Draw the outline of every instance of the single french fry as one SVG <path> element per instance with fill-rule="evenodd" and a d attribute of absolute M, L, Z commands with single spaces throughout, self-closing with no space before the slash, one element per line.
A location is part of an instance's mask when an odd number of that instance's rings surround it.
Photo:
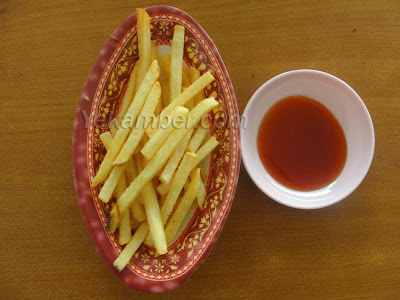
<path fill-rule="evenodd" d="M 119 179 L 114 190 L 114 193 L 117 200 L 125 191 L 127 186 L 126 180 L 126 177 L 122 174 L 121 174 Z M 100 199 L 100 194 L 99 197 Z M 101 192 L 100 193 L 101 195 Z"/>
<path fill-rule="evenodd" d="M 178 165 L 182 158 L 185 153 L 186 149 L 193 132 L 193 130 L 190 130 L 180 144 L 179 143 L 164 168 L 160 176 L 159 177 L 160 181 L 163 182 L 168 183 L 171 179 Z"/>
<path fill-rule="evenodd" d="M 158 185 L 156 189 L 157 189 L 158 193 L 162 196 L 166 195 L 168 192 L 170 188 L 172 183 L 172 178 L 168 183 L 164 182 L 162 182 Z"/>
<path fill-rule="evenodd" d="M 111 198 L 114 191 L 114 189 L 123 192 L 126 187 L 126 181 L 124 181 L 125 177 L 120 175 L 122 174 L 119 170 L 115 171 L 114 170 L 110 173 L 113 174 L 109 176 L 110 181 L 109 181 L 108 185 L 103 186 L 102 190 L 100 192 L 99 197 L 103 202 L 107 203 Z M 105 132 L 100 135 L 100 139 L 107 150 L 109 149 L 112 142 L 113 138 L 110 132 L 108 131 L 106 132 Z M 122 186 L 125 185 L 124 187 Z"/>
<path fill-rule="evenodd" d="M 172 212 L 172 211 L 182 189 L 192 169 L 192 167 L 196 160 L 196 154 L 187 152 L 184 156 L 180 165 L 175 175 L 170 189 L 168 193 L 164 204 L 161 209 L 161 217 L 164 225 L 167 222 L 168 218 Z"/>
<path fill-rule="evenodd" d="M 190 73 L 188 68 L 183 68 L 182 71 L 182 92 L 188 87 L 190 86 L 191 82 Z M 194 107 L 194 103 L 193 98 L 186 103 L 186 107 L 190 110 Z"/>
<path fill-rule="evenodd" d="M 209 154 L 199 163 L 198 167 L 202 168 L 201 169 L 201 174 L 204 184 L 206 185 L 208 179 L 209 169 L 210 171 L 211 154 Z M 209 131 L 203 141 L 201 146 L 202 146 L 208 141 L 211 136 L 211 134 Z"/>
<path fill-rule="evenodd" d="M 137 177 L 137 172 L 135 164 L 132 158 L 130 159 L 129 159 L 126 165 L 125 170 L 126 180 L 127 180 L 129 184 Z M 105 132 L 100 135 L 100 138 L 105 147 L 107 151 L 111 144 L 113 139 L 112 134 L 113 136 L 113 131 L 115 131 L 118 129 L 111 129 L 116 127 L 110 126 L 110 130 L 109 132 Z"/>
<path fill-rule="evenodd" d="M 115 188 L 114 193 L 117 193 L 119 189 L 120 190 L 122 191 L 121 195 L 122 194 L 126 188 L 126 180 L 127 179 L 129 183 L 133 181 L 136 178 L 137 174 L 136 168 L 135 164 L 132 159 L 129 159 L 125 169 L 125 171 L 126 179 L 122 176 L 121 176 L 117 185 Z M 111 144 L 113 139 L 112 134 L 111 132 L 115 130 L 114 129 L 112 130 L 111 128 L 116 128 L 114 127 L 110 127 L 110 128 L 110 131 L 105 132 L 100 135 L 100 138 L 102 142 L 106 149 L 107 150 L 108 150 Z M 121 185 L 125 187 L 122 190 L 119 186 L 121 180 L 125 180 L 125 184 Z"/>
<path fill-rule="evenodd" d="M 206 157 L 211 153 L 211 151 L 215 149 L 215 148 L 219 143 L 215 137 L 211 135 L 210 139 L 208 139 L 206 143 L 204 143 L 196 153 L 196 159 L 195 163 L 193 167 L 194 168 Z"/>
<path fill-rule="evenodd" d="M 99 137 L 107 152 L 112 142 L 113 138 L 110 132 L 111 131 L 105 131 L 107 132 L 103 132 Z"/>
<path fill-rule="evenodd" d="M 183 128 L 175 130 L 168 138 L 167 140 L 152 159 L 138 176 L 130 185 L 114 206 L 110 213 L 109 230 L 114 233 L 123 215 L 129 208 L 133 204 L 144 185 L 151 180 L 161 169 L 167 161 L 173 152 L 175 148 L 185 136 L 200 120 L 203 115 L 207 113 L 218 105 L 218 102 L 212 97 L 204 100 L 194 107 L 187 117 L 187 124 Z"/>
<path fill-rule="evenodd" d="M 143 169 L 143 165 L 142 158 L 140 154 L 136 154 L 134 158 L 138 173 L 139 174 L 141 173 Z M 134 204 L 137 203 L 143 205 L 144 205 L 144 201 L 141 194 L 139 194 L 136 200 L 133 205 L 131 207 L 132 214 L 136 206 Z"/>
<path fill-rule="evenodd" d="M 111 134 L 114 139 L 114 137 L 119 127 L 119 122 L 118 118 L 115 118 L 110 122 L 109 127 L 109 131 Z"/>
<path fill-rule="evenodd" d="M 200 180 L 198 192 L 196 196 L 197 202 L 200 208 L 203 208 L 206 198 L 206 191 L 205 186 L 202 181 Z M 197 171 L 197 169 L 193 169 L 190 174 L 190 179 L 191 177 L 192 181 L 195 176 Z M 198 169 L 201 170 L 199 167 Z M 202 172 L 200 171 L 199 171 L 200 173 Z M 201 179 L 201 175 L 200 178 Z"/>
<path fill-rule="evenodd" d="M 201 76 L 200 77 L 200 73 L 196 68 L 190 67 L 189 70 L 191 81 L 191 83 L 193 83 L 197 81 Z M 192 99 L 194 103 L 194 105 L 196 105 L 201 101 L 204 99 L 204 91 L 202 90 L 198 92 Z"/>
<path fill-rule="evenodd" d="M 138 70 L 137 82 L 140 85 L 144 78 L 150 66 L 151 62 L 151 41 L 150 24 L 150 20 L 149 16 L 145 10 L 138 8 L 136 10 L 137 20 L 138 42 L 139 55 L 140 59 L 140 64 Z"/>
<path fill-rule="evenodd" d="M 118 118 L 115 118 L 111 121 L 109 131 L 111 134 L 112 138 L 114 138 L 118 130 L 119 126 L 120 122 L 119 124 Z"/>
<path fill-rule="evenodd" d="M 206 72 L 195 82 L 192 84 L 185 90 L 173 101 L 166 107 L 164 109 L 158 117 L 154 121 L 152 125 L 150 125 L 146 132 L 148 136 L 152 136 L 159 127 L 159 122 L 165 120 L 165 116 L 169 116 L 175 108 L 179 106 L 183 106 L 193 97 L 199 92 L 203 90 L 206 86 L 214 80 L 213 76 L 210 72 Z"/>
<path fill-rule="evenodd" d="M 201 178 L 203 183 L 206 184 L 208 179 L 208 174 L 203 170 L 205 169 L 201 168 L 200 171 Z"/>
<path fill-rule="evenodd" d="M 201 162 L 210 155 L 211 151 L 219 144 L 215 137 L 211 136 L 209 140 L 206 141 L 196 153 L 196 160 L 193 167 L 194 168 L 199 165 L 200 161 Z M 196 198 L 200 208 L 203 208 L 206 198 L 206 191 L 205 184 L 201 183 L 200 185 L 198 194 Z M 193 178 L 195 174 L 195 170 L 192 170 L 190 174 L 190 178 Z"/>
<path fill-rule="evenodd" d="M 158 62 L 159 60 L 158 49 L 156 45 L 156 41 L 154 40 L 152 40 L 151 43 L 151 61 L 157 60 Z M 162 103 L 163 101 L 161 100 L 157 102 L 157 105 L 155 109 L 155 115 L 159 115 L 162 110 L 163 106 Z M 161 80 L 161 70 L 160 72 L 160 82 Z"/>
<path fill-rule="evenodd" d="M 176 209 L 173 212 L 165 228 L 165 232 L 167 243 L 170 243 L 180 227 L 193 202 L 196 197 L 198 193 L 199 187 L 201 183 L 200 176 L 200 169 L 197 169 L 196 174 L 190 183 L 188 188 L 182 198 L 179 202 Z"/>
<path fill-rule="evenodd" d="M 190 180 L 188 178 L 184 184 L 183 188 L 186 192 L 187 190 L 188 189 L 190 184 Z"/>
<path fill-rule="evenodd" d="M 162 104 L 163 108 L 169 105 L 170 103 L 169 83 L 170 63 L 170 55 L 166 55 L 168 56 L 159 57 L 159 63 L 161 71 L 160 76 L 160 81 L 162 92 Z"/>
<path fill-rule="evenodd" d="M 170 96 L 171 102 L 181 94 L 182 78 L 182 64 L 184 45 L 184 40 L 185 30 L 183 26 L 179 25 L 175 25 L 174 30 L 171 48 L 171 54 L 170 77 Z"/>
<path fill-rule="evenodd" d="M 131 234 L 131 227 L 129 210 L 124 216 L 122 219 L 120 224 L 119 225 L 119 232 L 118 241 L 120 245 L 124 245 L 128 243 L 131 239 L 132 235 Z"/>
<path fill-rule="evenodd" d="M 206 197 L 206 189 L 204 184 L 202 183 L 204 182 L 200 182 L 199 187 L 198 193 L 196 197 L 197 201 L 198 204 L 200 208 L 203 208 L 205 203 Z"/>
<path fill-rule="evenodd" d="M 114 193 L 116 196 L 116 198 L 118 198 L 120 194 L 124 193 L 123 192 L 126 188 L 126 181 L 124 177 L 125 176 L 120 176 L 117 183 L 116 184 L 115 188 Z M 108 150 L 112 142 L 113 138 L 111 133 L 109 132 L 111 131 L 106 131 L 108 132 L 105 132 L 100 135 L 100 139 L 107 150 Z M 103 193 L 100 199 L 103 199 L 104 195 L 104 191 Z M 109 200 L 110 199 L 106 200 L 108 202 Z M 111 197 L 112 196 L 108 197 L 111 198 Z"/>
<path fill-rule="evenodd" d="M 134 235 L 132 237 L 130 241 L 125 247 L 121 253 L 118 257 L 113 263 L 114 267 L 120 272 L 123 270 L 142 243 L 145 239 L 149 232 L 149 227 L 147 222 L 143 222 L 136 231 Z"/>
<path fill-rule="evenodd" d="M 128 80 L 127 87 L 124 95 L 121 101 L 120 107 L 118 113 L 119 116 L 123 117 L 130 106 L 134 98 L 134 96 L 136 89 L 136 85 L 138 69 L 138 63 L 136 62 L 130 74 L 130 76 Z"/>
<path fill-rule="evenodd" d="M 125 172 L 126 178 L 129 185 L 137 176 L 137 171 L 135 163 L 132 158 L 130 158 L 127 163 L 125 168 Z"/>
<path fill-rule="evenodd" d="M 185 118 L 189 112 L 188 108 L 182 107 L 177 107 L 168 118 L 168 122 L 161 127 L 149 140 L 144 146 L 141 150 L 141 152 L 146 159 L 149 160 L 153 157 L 160 148 L 164 142 L 170 135 L 176 126 L 181 126 L 183 121 L 185 121 Z M 182 121 L 181 124 L 177 122 Z"/>
<path fill-rule="evenodd" d="M 154 245 L 158 253 L 162 255 L 167 253 L 167 244 L 165 235 L 164 230 L 164 224 L 162 223 L 159 204 L 158 203 L 157 197 L 152 181 L 151 181 L 143 187 L 142 194 L 143 199 L 144 199 L 146 215 Z"/>
<path fill-rule="evenodd" d="M 119 225 L 119 233 L 118 240 L 120 245 L 124 245 L 128 243 L 130 241 L 131 237 L 131 232 L 130 217 L 129 210 L 124 216 L 121 221 Z M 114 191 L 116 199 L 117 199 L 122 195 L 126 188 L 126 183 L 125 176 L 121 176 Z"/>
<path fill-rule="evenodd" d="M 106 181 L 103 186 L 99 194 L 99 199 L 103 201 L 104 203 L 108 203 L 111 198 L 114 191 L 119 181 L 123 177 L 122 175 L 124 174 L 125 166 L 115 166 L 112 170 Z"/>
<path fill-rule="evenodd" d="M 155 115 L 159 115 L 162 109 L 162 100 L 160 99 L 161 100 L 157 102 L 156 106 L 154 111 Z M 160 88 L 160 96 L 161 94 L 161 86 Z"/>
<path fill-rule="evenodd" d="M 159 83 L 155 81 L 155 83 L 149 94 L 140 114 L 137 119 L 135 128 L 131 132 L 128 138 L 114 162 L 113 165 L 124 165 L 133 154 L 140 141 L 142 138 L 146 128 L 151 122 L 151 116 L 153 115 L 156 105 L 160 98 L 161 92 L 161 88 Z"/>
<path fill-rule="evenodd" d="M 135 201 L 132 205 L 130 209 L 131 213 L 132 213 L 134 218 L 140 222 L 142 222 L 146 220 L 147 219 L 146 214 L 144 208 L 144 206 L 137 201 Z M 130 211 L 126 212 L 129 213 L 129 212 Z"/>
<path fill-rule="evenodd" d="M 123 121 L 119 127 L 111 145 L 105 156 L 95 177 L 92 182 L 92 186 L 95 187 L 100 183 L 105 181 L 112 167 L 114 161 L 121 149 L 130 131 L 130 126 L 126 126 Z M 131 104 L 124 117 L 124 121 L 126 119 L 135 120 L 145 101 L 150 91 L 157 79 L 160 71 L 157 61 L 154 61 L 151 65 L 143 81 L 135 95 L 134 99 Z"/>
<path fill-rule="evenodd" d="M 170 104 L 169 98 L 170 100 L 169 91 L 169 80 L 167 77 L 167 79 L 160 82 L 162 91 L 162 103 L 164 108 Z"/>
<path fill-rule="evenodd" d="M 205 124 L 201 124 L 201 122 L 200 121 L 199 126 L 194 133 L 187 147 L 187 151 L 192 152 L 196 152 L 209 131 L 209 130 L 208 126 L 203 126 Z M 208 125 L 208 121 L 207 124 Z"/>
<path fill-rule="evenodd" d="M 133 217 L 137 220 L 141 222 L 145 221 L 147 219 L 143 204 L 144 204 L 143 198 L 140 194 L 137 199 L 138 200 L 134 202 L 130 208 L 130 212 Z M 135 155 L 135 165 L 136 163 L 138 173 L 140 173 L 141 172 L 143 168 L 142 164 L 142 160 L 139 155 Z"/>

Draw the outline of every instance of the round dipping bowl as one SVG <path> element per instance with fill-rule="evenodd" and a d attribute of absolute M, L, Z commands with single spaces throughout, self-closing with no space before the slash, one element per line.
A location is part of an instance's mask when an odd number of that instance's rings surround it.
<path fill-rule="evenodd" d="M 241 145 L 243 162 L 248 173 L 256 185 L 267 195 L 278 202 L 291 207 L 305 209 L 313 209 L 325 207 L 338 202 L 346 197 L 356 189 L 367 174 L 373 158 L 375 144 L 375 140 L 373 124 L 367 108 L 360 97 L 348 84 L 334 76 L 324 72 L 312 70 L 296 70 L 280 74 L 263 84 L 253 95 L 247 105 L 243 114 Z M 262 120 L 268 110 L 277 102 L 282 99 L 294 95 L 302 95 L 313 99 L 321 103 L 328 108 L 340 124 L 344 132 L 347 143 L 347 160 L 341 173 L 332 183 L 325 187 L 314 191 L 297 191 L 284 186 L 275 180 L 266 170 L 259 157 L 257 143 L 257 135 Z"/>

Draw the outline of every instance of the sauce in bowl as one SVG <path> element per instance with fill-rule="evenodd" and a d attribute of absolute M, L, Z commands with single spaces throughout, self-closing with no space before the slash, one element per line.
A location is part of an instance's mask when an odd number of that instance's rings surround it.
<path fill-rule="evenodd" d="M 324 105 L 313 99 L 303 96 L 290 96 L 279 101 L 270 108 L 262 120 L 257 137 L 257 145 L 260 158 L 267 172 L 278 182 L 291 189 L 301 191 L 310 191 L 322 188 L 330 184 L 339 176 L 345 165 L 347 156 L 347 142 L 342 128 L 334 116 Z"/>

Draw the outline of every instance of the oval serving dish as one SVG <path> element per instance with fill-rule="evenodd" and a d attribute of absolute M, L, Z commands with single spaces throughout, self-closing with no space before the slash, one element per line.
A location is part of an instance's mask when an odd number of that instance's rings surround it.
<path fill-rule="evenodd" d="M 207 185 L 206 205 L 201 209 L 197 208 L 187 225 L 173 244 L 168 246 L 168 254 L 156 257 L 153 249 L 142 244 L 125 269 L 119 273 L 113 266 L 113 262 L 122 250 L 115 234 L 111 234 L 105 229 L 112 202 L 105 204 L 98 197 L 99 189 L 91 187 L 91 182 L 105 154 L 104 148 L 99 138 L 100 134 L 107 130 L 107 122 L 115 116 L 126 87 L 126 83 L 130 70 L 138 58 L 136 23 L 136 14 L 132 15 L 117 28 L 104 45 L 90 73 L 82 91 L 75 118 L 72 148 L 72 157 L 75 188 L 82 215 L 90 235 L 100 256 L 113 272 L 118 277 L 127 285 L 138 290 L 149 292 L 163 292 L 174 289 L 184 282 L 199 266 L 204 261 L 218 237 L 226 220 L 232 203 L 239 174 L 240 160 L 240 138 L 238 112 L 235 95 L 229 76 L 215 45 L 205 31 L 191 16 L 176 8 L 165 6 L 154 6 L 146 9 L 151 19 L 152 40 L 156 40 L 156 45 L 169 45 L 172 38 L 174 25 L 179 24 L 185 27 L 185 39 L 184 58 L 187 64 L 197 68 L 202 74 L 207 71 L 211 71 L 216 80 L 204 90 L 206 97 L 214 96 L 221 104 L 209 114 L 212 122 L 211 133 L 220 141 L 219 145 L 212 153 Z"/>

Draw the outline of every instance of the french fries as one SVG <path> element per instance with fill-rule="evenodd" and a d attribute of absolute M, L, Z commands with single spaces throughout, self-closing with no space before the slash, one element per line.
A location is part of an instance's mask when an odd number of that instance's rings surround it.
<path fill-rule="evenodd" d="M 204 185 L 202 181 L 200 180 L 197 194 L 196 196 L 197 202 L 200 208 L 203 208 L 206 198 L 206 190 Z M 196 173 L 192 171 L 190 174 L 190 177 L 193 181 L 194 176 L 198 173 Z M 202 169 L 198 168 L 198 170 L 200 175 L 200 170 Z M 187 188 L 184 189 L 187 190 Z"/>
<path fill-rule="evenodd" d="M 101 141 L 103 144 L 106 150 L 108 151 L 112 142 L 113 138 L 110 132 L 111 131 L 107 131 L 105 132 L 104 132 L 99 136 Z"/>
<path fill-rule="evenodd" d="M 147 236 L 149 232 L 149 226 L 147 222 L 143 222 L 136 231 L 134 235 L 132 237 L 130 241 L 125 247 L 121 253 L 118 257 L 113 263 L 114 267 L 120 272 L 123 270 L 128 263 L 131 258 L 143 242 Z"/>
<path fill-rule="evenodd" d="M 196 69 L 192 67 L 190 67 L 189 71 L 190 75 L 191 83 L 193 83 L 197 81 L 200 77 L 200 72 Z M 200 90 L 192 99 L 192 100 L 194 103 L 194 105 L 197 105 L 200 101 L 204 99 L 204 94 L 203 90 Z"/>
<path fill-rule="evenodd" d="M 182 107 L 177 107 L 172 113 L 170 117 L 168 118 L 168 122 L 161 127 L 149 140 L 141 150 L 141 152 L 147 160 L 151 159 L 159 149 L 174 129 L 174 125 L 181 125 L 176 123 L 176 121 L 182 120 L 182 123 L 189 112 L 188 108 Z"/>
<path fill-rule="evenodd" d="M 137 201 L 135 202 L 134 202 L 130 209 L 126 214 L 130 213 L 128 212 L 130 211 L 134 219 L 140 222 L 142 222 L 146 220 L 147 218 L 144 208 L 144 206 Z"/>
<path fill-rule="evenodd" d="M 194 201 L 202 208 L 206 198 L 206 185 L 208 166 L 204 167 L 212 151 L 218 143 L 214 137 L 208 138 L 209 134 L 208 126 L 200 127 L 205 123 L 199 124 L 218 103 L 214 98 L 204 99 L 203 89 L 215 79 L 208 71 L 201 76 L 199 71 L 193 68 L 187 68 L 183 59 L 185 28 L 179 25 L 175 26 L 170 55 L 159 57 L 155 41 L 151 41 L 150 26 L 150 16 L 142 9 L 137 9 L 137 20 L 139 59 L 132 68 L 128 79 L 122 83 L 125 87 L 125 92 L 121 100 L 118 116 L 111 122 L 109 131 L 101 134 L 100 138 L 107 151 L 92 182 L 92 188 L 103 182 L 98 198 L 107 203 L 114 199 L 107 228 L 112 233 L 117 232 L 118 243 L 125 247 L 113 264 L 118 271 L 123 270 L 142 243 L 155 248 L 157 256 L 166 254 L 168 250 L 167 246 L 174 238 Z"/>
<path fill-rule="evenodd" d="M 151 42 L 150 23 L 150 19 L 148 13 L 143 9 L 136 9 L 137 19 L 138 41 L 139 54 L 140 58 L 140 62 L 138 70 L 137 81 L 138 85 L 141 84 L 150 66 L 151 60 Z"/>
<path fill-rule="evenodd" d="M 193 168 L 195 167 L 207 157 L 211 152 L 218 144 L 218 141 L 214 138 L 216 137 L 211 137 L 196 153 L 196 160 L 194 165 Z M 167 194 L 171 187 L 171 181 L 169 182 L 163 182 L 159 185 L 157 186 L 157 190 L 161 196 Z M 195 174 L 192 174 L 192 178 L 193 176 Z"/>
<path fill-rule="evenodd" d="M 152 40 L 151 43 L 151 61 L 157 60 L 158 62 L 159 60 L 158 50 L 156 45 L 156 41 Z M 155 115 L 159 115 L 161 111 L 163 106 L 162 104 L 162 100 L 157 102 L 157 105 L 155 109 Z M 160 73 L 160 82 L 162 81 L 161 76 L 161 70 Z"/>
<path fill-rule="evenodd" d="M 167 243 L 165 235 L 163 223 L 161 217 L 159 204 L 157 198 L 156 192 L 153 185 L 152 181 L 151 181 L 145 185 L 142 191 L 142 196 L 144 200 L 145 209 L 148 220 L 150 232 L 152 237 L 154 241 L 154 245 L 158 253 L 162 255 L 167 253 Z"/>
<path fill-rule="evenodd" d="M 175 108 L 179 106 L 183 106 L 192 98 L 198 93 L 203 90 L 206 86 L 214 80 L 213 76 L 210 72 L 206 72 L 197 80 L 186 89 L 173 101 L 166 107 L 164 109 L 158 117 L 154 121 L 152 125 L 147 129 L 146 133 L 150 136 L 152 136 L 159 126 L 159 121 L 164 119 L 165 116 L 169 116 Z"/>
<path fill-rule="evenodd" d="M 125 177 L 121 175 L 120 170 L 116 170 L 114 173 L 112 172 L 113 175 L 108 178 L 112 178 L 107 186 L 103 187 L 99 195 L 99 197 L 103 202 L 107 203 L 110 199 L 115 188 L 117 193 L 118 193 L 116 197 L 118 198 L 123 192 L 126 188 L 126 184 Z M 100 139 L 107 150 L 110 148 L 113 138 L 110 133 L 111 132 L 105 132 L 100 135 Z"/>
<path fill-rule="evenodd" d="M 144 132 L 151 120 L 150 116 L 152 116 L 158 101 L 159 101 L 161 93 L 161 89 L 160 85 L 157 81 L 153 86 L 149 94 L 140 114 L 137 119 L 136 123 L 135 130 L 132 130 L 129 136 L 117 157 L 112 165 L 122 165 L 126 164 L 128 160 L 132 155 L 143 136 Z"/>
<path fill-rule="evenodd" d="M 215 137 L 213 135 L 204 145 L 200 147 L 196 153 L 196 160 L 193 167 L 195 167 L 204 159 L 208 156 L 211 152 L 219 143 Z"/>
<path fill-rule="evenodd" d="M 128 236 L 126 226 L 126 224 L 130 224 L 130 220 L 129 213 L 126 213 L 121 222 L 119 228 L 120 233 L 119 240 L 121 245 L 125 244 L 129 241 L 130 237 L 128 238 L 121 237 L 121 235 Z M 138 221 L 142 221 L 146 220 L 146 217 L 143 206 L 136 202 L 132 206 L 130 210 L 130 214 Z M 131 182 L 137 177 L 137 172 L 135 164 L 132 158 L 128 160 L 125 171 L 126 178 Z M 116 185 L 114 193 L 117 199 L 122 195 L 126 188 L 126 179 L 122 174 Z M 113 139 L 110 132 L 105 132 L 99 136 L 106 149 L 107 150 L 111 144 Z M 130 232 L 130 226 L 129 228 L 129 234 Z"/>
<path fill-rule="evenodd" d="M 146 220 L 147 217 L 145 213 L 143 205 L 144 201 L 141 194 L 137 196 L 137 201 L 134 202 L 130 208 L 131 215 L 137 220 L 141 222 L 145 220 Z M 142 159 L 139 154 L 134 157 L 138 173 L 139 173 L 143 170 L 143 166 Z"/>
<path fill-rule="evenodd" d="M 109 176 L 103 186 L 99 194 L 99 199 L 103 201 L 104 203 L 108 203 L 111 198 L 115 188 L 116 188 L 118 182 L 124 173 L 125 167 L 126 166 L 115 166 L 112 170 Z"/>
<path fill-rule="evenodd" d="M 135 64 L 132 71 L 131 70 L 130 76 L 128 80 L 127 88 L 124 95 L 122 100 L 121 101 L 120 107 L 118 113 L 119 116 L 124 116 L 126 112 L 133 100 L 136 87 L 137 76 L 138 72 L 138 63 L 135 63 Z"/>
<path fill-rule="evenodd" d="M 181 93 L 182 81 L 182 64 L 184 40 L 184 36 L 185 30 L 183 26 L 179 25 L 175 25 L 173 37 L 172 42 L 171 53 L 170 76 L 170 98 L 172 103 Z"/>
<path fill-rule="evenodd" d="M 218 102 L 212 97 L 202 101 L 188 114 L 186 126 L 176 130 L 171 134 L 163 145 L 152 159 L 138 176 L 130 185 L 122 196 L 118 200 L 116 204 L 111 211 L 110 215 L 111 217 L 109 224 L 109 230 L 114 233 L 121 219 L 128 209 L 133 203 L 144 185 L 151 180 L 156 175 L 166 162 L 173 152 L 175 148 L 189 131 L 198 123 L 203 115 L 207 113 L 215 107 L 218 106 Z"/>
<path fill-rule="evenodd" d="M 135 163 L 132 158 L 130 158 L 127 163 L 125 169 L 125 173 L 127 180 L 128 183 L 130 184 L 137 176 L 137 171 Z"/>
<path fill-rule="evenodd" d="M 191 81 L 190 72 L 188 68 L 183 68 L 182 71 L 182 92 L 188 87 L 189 87 L 192 82 Z M 191 110 L 194 106 L 194 102 L 192 97 L 186 104 L 186 107 Z M 204 97 L 203 98 L 204 100 Z"/>
<path fill-rule="evenodd" d="M 162 106 L 165 107 L 169 105 L 170 103 L 169 83 L 170 65 L 170 55 L 166 55 L 168 56 L 159 57 L 159 64 L 161 69 L 160 78 L 160 82 L 162 90 Z"/>
<path fill-rule="evenodd" d="M 198 192 L 201 181 L 200 178 L 200 169 L 197 169 L 196 174 L 191 181 L 184 195 L 178 204 L 177 208 L 175 209 L 168 222 L 165 228 L 165 235 L 168 243 L 170 243 L 178 230 L 183 220 L 190 208 Z"/>
<path fill-rule="evenodd" d="M 168 183 L 171 179 L 178 165 L 184 154 L 188 144 L 193 132 L 193 130 L 192 130 L 187 133 L 185 137 L 182 141 L 176 148 L 174 152 L 171 156 L 163 170 L 159 178 L 161 182 L 166 183 Z"/>
<path fill-rule="evenodd" d="M 167 195 L 161 208 L 161 215 L 162 223 L 166 225 L 168 218 L 172 212 L 177 200 L 188 177 L 196 160 L 196 154 L 188 152 L 186 152 L 178 169 L 174 177 L 170 188 Z M 152 245 L 153 241 L 151 236 L 147 236 L 145 243 L 147 245 Z M 198 186 L 196 191 L 198 194 Z"/>
<path fill-rule="evenodd" d="M 171 186 L 172 182 L 172 181 L 171 179 L 168 183 L 164 182 L 162 182 L 158 185 L 156 189 L 157 189 L 158 193 L 162 196 L 166 195 L 168 192 Z"/>
<path fill-rule="evenodd" d="M 196 154 L 187 152 L 183 158 L 181 163 L 175 176 L 170 189 L 168 193 L 165 201 L 161 209 L 161 217 L 164 224 L 165 224 L 172 211 L 174 206 L 185 183 L 196 160 Z M 198 192 L 198 187 L 197 190 Z"/>
<path fill-rule="evenodd" d="M 187 150 L 190 152 L 196 152 L 204 139 L 209 131 L 208 125 L 208 121 L 207 120 L 205 124 L 201 124 L 201 121 L 199 125 L 199 126 L 194 133 L 187 147 Z"/>
<path fill-rule="evenodd" d="M 124 245 L 128 243 L 131 239 L 132 235 L 131 234 L 131 227 L 129 210 L 124 216 L 122 219 L 118 229 L 119 231 L 118 241 L 120 245 Z"/>
<path fill-rule="evenodd" d="M 131 230 L 130 217 L 129 212 L 127 212 L 122 219 L 120 224 L 119 227 L 119 233 L 118 240 L 120 245 L 124 245 L 128 243 L 130 241 L 131 237 Z M 115 197 L 118 199 L 126 189 L 126 181 L 124 176 L 122 176 L 119 180 L 115 189 Z M 112 137 L 110 133 L 111 132 L 105 132 L 99 136 L 102 142 L 106 149 L 107 150 L 110 146 L 112 142 Z"/>
<path fill-rule="evenodd" d="M 113 163 L 114 167 L 106 181 L 98 197 L 104 202 L 107 203 L 110 199 L 119 179 L 124 172 L 126 164 L 138 145 L 150 120 L 149 116 L 153 114 L 156 104 L 160 97 L 161 91 L 159 83 L 157 81 L 151 90 L 143 107 L 142 111 L 137 120 L 136 124 L 137 126 L 136 130 L 133 130 L 122 148 L 119 154 Z M 144 209 L 136 206 L 134 217 L 140 221 L 144 221 Z M 139 219 L 135 217 L 139 215 Z M 144 124 L 141 126 L 141 121 Z"/>
<path fill-rule="evenodd" d="M 126 139 L 130 132 L 130 126 L 125 124 L 125 120 L 132 123 L 132 120 L 136 120 L 136 118 L 144 103 L 151 89 L 159 76 L 160 69 L 159 69 L 157 61 L 154 61 L 151 65 L 137 92 L 136 93 L 133 101 L 126 113 L 119 127 L 111 145 L 109 150 L 106 154 L 95 177 L 92 182 L 92 186 L 95 187 L 100 183 L 105 181 L 112 167 L 114 161 L 122 147 Z"/>

